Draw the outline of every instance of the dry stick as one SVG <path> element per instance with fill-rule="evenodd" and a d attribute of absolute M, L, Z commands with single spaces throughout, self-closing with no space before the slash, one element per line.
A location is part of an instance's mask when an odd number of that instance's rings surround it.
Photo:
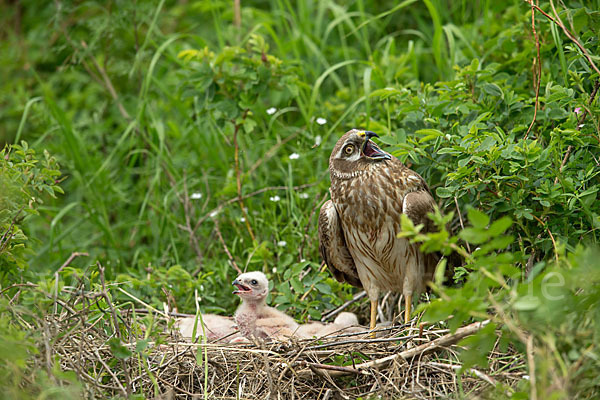
<path fill-rule="evenodd" d="M 544 221 L 543 221 L 538 217 L 534 215 L 533 216 L 542 226 L 542 227 L 546 229 L 552 241 L 555 253 L 555 258 L 558 266 L 559 261 L 557 245 L 553 235 L 549 229 Z"/>
<path fill-rule="evenodd" d="M 218 222 L 215 218 L 214 222 L 215 226 L 215 230 L 217 234 L 218 238 L 222 245 L 231 265 L 232 265 L 237 272 L 238 274 L 242 274 L 242 272 L 235 261 L 226 244 L 220 231 Z"/>
<path fill-rule="evenodd" d="M 237 29 L 241 27 L 241 0 L 234 0 L 234 25 Z"/>
<path fill-rule="evenodd" d="M 329 343 L 325 344 L 317 345 L 307 348 L 307 350 L 315 350 L 323 348 L 329 348 L 337 346 L 342 346 L 350 344 L 359 344 L 357 343 L 367 344 L 382 343 L 403 341 L 407 342 L 412 339 L 419 338 L 419 335 L 408 335 L 408 336 L 368 339 L 356 339 L 352 340 L 338 341 L 334 343 Z M 372 333 L 369 329 L 365 328 L 364 332 L 360 332 L 361 335 L 366 335 Z M 317 339 L 340 337 L 340 336 L 327 335 Z M 338 331 L 342 331 L 346 328 L 342 328 Z"/>
<path fill-rule="evenodd" d="M 17 287 L 37 287 L 40 285 L 29 282 L 25 283 L 13 284 L 5 288 L 0 291 L 0 295 L 1 295 L 10 290 Z"/>
<path fill-rule="evenodd" d="M 102 364 L 106 371 L 110 374 L 113 379 L 117 384 L 119 389 L 123 392 L 126 397 L 129 397 L 128 390 L 125 389 L 121 382 L 112 370 L 105 362 L 99 352 L 98 349 L 94 349 L 94 353 L 96 354 L 97 358 L 98 361 Z"/>
<path fill-rule="evenodd" d="M 493 386 L 496 386 L 497 382 L 493 378 L 486 374 L 474 368 L 470 368 L 464 371 L 470 373 L 471 373 L 481 379 Z M 426 364 L 434 367 L 450 369 L 456 371 L 461 369 L 463 367 L 460 365 L 449 364 L 434 362 L 430 362 Z"/>
<path fill-rule="evenodd" d="M 73 252 L 68 258 L 55 273 L 55 282 L 54 305 L 54 314 L 58 313 L 57 312 L 58 304 L 57 300 L 58 298 L 58 289 L 59 273 L 71 263 L 76 257 L 83 256 L 88 256 L 90 255 L 86 252 Z"/>
<path fill-rule="evenodd" d="M 101 295 L 106 301 L 109 308 L 111 312 L 115 334 L 121 343 L 122 340 L 117 314 L 114 306 L 108 294 L 106 287 L 104 271 L 105 271 L 104 267 L 97 260 L 97 265 L 99 269 L 99 273 L 101 281 L 102 291 Z M 126 395 L 128 398 L 131 394 L 131 379 L 129 375 L 128 369 L 124 359 L 120 359 L 120 361 L 126 381 Z"/>
<path fill-rule="evenodd" d="M 169 316 L 178 316 L 178 313 L 166 313 L 163 311 L 159 310 L 152 306 L 146 303 L 140 299 L 131 294 L 119 287 L 116 287 L 116 289 L 138 303 L 142 304 L 144 306 L 148 309 L 168 319 L 169 319 Z M 136 309 L 136 312 L 140 312 L 140 311 Z M 149 313 L 148 311 L 145 312 Z"/>
<path fill-rule="evenodd" d="M 306 362 L 304 361 L 299 364 L 308 366 L 316 372 L 323 372 L 320 370 L 326 370 L 333 371 L 342 372 L 346 375 L 351 374 L 361 374 L 368 375 L 367 371 L 357 369 L 350 367 L 323 364 L 311 362 Z"/>
<path fill-rule="evenodd" d="M 459 218 L 460 225 L 462 230 L 464 230 L 464 222 L 462 216 L 456 196 L 454 196 L 454 200 L 457 211 Z M 471 253 L 471 250 L 468 242 L 466 242 L 465 241 L 468 252 Z"/>
<path fill-rule="evenodd" d="M 56 384 L 56 378 L 52 371 L 52 353 L 50 343 L 50 336 L 51 338 L 50 331 L 48 325 L 48 321 L 44 318 L 40 321 L 43 326 L 43 331 L 42 333 L 45 351 L 47 372 L 53 383 Z"/>
<path fill-rule="evenodd" d="M 351 300 L 347 301 L 339 307 L 325 314 L 321 319 L 322 323 L 323 322 L 336 315 L 352 304 L 356 302 L 366 296 L 366 290 L 365 292 L 364 290 L 360 292 L 354 295 L 354 296 Z"/>
<path fill-rule="evenodd" d="M 385 367 L 395 360 L 401 359 L 406 360 L 429 353 L 443 347 L 454 344 L 464 338 L 477 332 L 487 325 L 491 320 L 487 320 L 473 323 L 464 327 L 458 328 L 456 332 L 452 334 L 448 334 L 429 342 L 390 356 L 356 365 L 354 369 L 358 370 L 372 368 L 381 368 Z M 328 373 L 334 377 L 348 375 L 349 372 L 333 371 Z M 303 370 L 299 372 L 300 376 L 310 375 L 310 371 Z"/>
<path fill-rule="evenodd" d="M 536 376 L 535 375 L 535 362 L 533 352 L 533 335 L 529 335 L 527 338 L 526 345 L 527 361 L 528 359 L 530 378 L 530 400 L 537 400 Z"/>
<path fill-rule="evenodd" d="M 534 107 L 534 115 L 531 123 L 524 137 L 526 140 L 536 120 L 539 106 L 539 93 L 541 81 L 541 64 L 540 47 L 539 38 L 536 31 L 535 26 L 535 18 L 534 5 L 533 0 L 529 0 L 531 7 L 531 24 L 536 46 L 536 58 L 535 63 L 533 67 L 534 80 L 536 92 L 536 95 Z"/>
<path fill-rule="evenodd" d="M 588 52 L 585 48 L 574 36 L 565 26 L 562 21 L 555 8 L 554 4 L 552 0 L 550 0 L 550 4 L 552 8 L 555 18 L 554 22 L 558 25 L 569 38 L 569 39 L 575 43 L 577 47 L 581 50 L 589 64 L 596 72 L 596 73 L 600 75 L 600 71 L 593 61 Z"/>

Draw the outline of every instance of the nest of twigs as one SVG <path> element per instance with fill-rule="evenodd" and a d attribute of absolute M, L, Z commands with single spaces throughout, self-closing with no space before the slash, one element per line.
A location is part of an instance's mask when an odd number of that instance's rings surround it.
<path fill-rule="evenodd" d="M 364 334 L 348 334 L 312 340 L 292 340 L 288 342 L 262 342 L 235 344 L 211 343 L 191 343 L 181 338 L 170 328 L 169 317 L 156 310 L 142 316 L 132 305 L 114 305 L 106 289 L 96 293 L 72 291 L 69 298 L 55 298 L 55 311 L 42 318 L 36 318 L 31 327 L 40 331 L 44 340 L 42 351 L 37 356 L 38 368 L 50 368 L 51 360 L 58 360 L 62 370 L 75 372 L 83 384 L 86 398 L 128 397 L 132 394 L 141 394 L 146 398 L 277 399 L 347 399 L 380 397 L 385 398 L 444 398 L 457 395 L 478 396 L 499 390 L 507 392 L 523 377 L 522 357 L 512 353 L 491 352 L 488 369 L 462 371 L 457 352 L 457 341 L 480 330 L 485 321 L 463 327 L 452 333 L 439 324 L 431 325 L 394 326 L 380 330 L 376 339 Z"/>

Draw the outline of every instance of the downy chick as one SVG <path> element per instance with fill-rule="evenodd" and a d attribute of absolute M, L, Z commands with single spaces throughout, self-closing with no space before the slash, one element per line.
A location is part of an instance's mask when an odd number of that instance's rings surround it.
<path fill-rule="evenodd" d="M 232 292 L 239 295 L 242 301 L 235 314 L 234 319 L 242 335 L 248 339 L 253 337 L 260 338 L 273 338 L 281 340 L 285 340 L 294 335 L 299 325 L 290 317 L 284 313 L 266 304 L 266 299 L 269 290 L 267 277 L 261 272 L 255 271 L 242 274 L 232 283 L 237 289 Z"/>

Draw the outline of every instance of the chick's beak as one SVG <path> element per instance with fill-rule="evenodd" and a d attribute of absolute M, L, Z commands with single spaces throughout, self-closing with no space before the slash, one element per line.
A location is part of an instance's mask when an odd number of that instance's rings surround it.
<path fill-rule="evenodd" d="M 247 293 L 252 291 L 253 290 L 249 287 L 243 284 L 240 280 L 236 279 L 231 284 L 237 288 L 231 293 L 236 294 Z"/>

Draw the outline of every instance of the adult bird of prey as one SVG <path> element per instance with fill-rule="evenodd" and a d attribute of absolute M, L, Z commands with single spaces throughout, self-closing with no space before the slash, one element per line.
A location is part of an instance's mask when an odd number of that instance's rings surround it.
<path fill-rule="evenodd" d="M 435 230 L 433 222 L 427 217 L 427 213 L 433 211 L 436 205 L 427 185 L 420 175 L 406 167 L 396 158 L 381 149 L 370 139 L 378 136 L 372 132 L 353 129 L 342 136 L 335 145 L 329 160 L 329 168 L 331 179 L 331 199 L 322 206 L 319 217 L 318 227 L 321 256 L 336 280 L 365 288 L 371 303 L 370 328 L 375 329 L 378 299 L 381 290 L 399 292 L 405 296 L 405 324 L 409 321 L 412 301 L 425 289 L 426 282 L 432 278 L 439 256 L 421 253 L 418 244 L 411 244 L 408 239 L 396 237 L 401 230 L 401 215 L 405 214 L 415 225 L 424 224 L 422 232 Z"/>

